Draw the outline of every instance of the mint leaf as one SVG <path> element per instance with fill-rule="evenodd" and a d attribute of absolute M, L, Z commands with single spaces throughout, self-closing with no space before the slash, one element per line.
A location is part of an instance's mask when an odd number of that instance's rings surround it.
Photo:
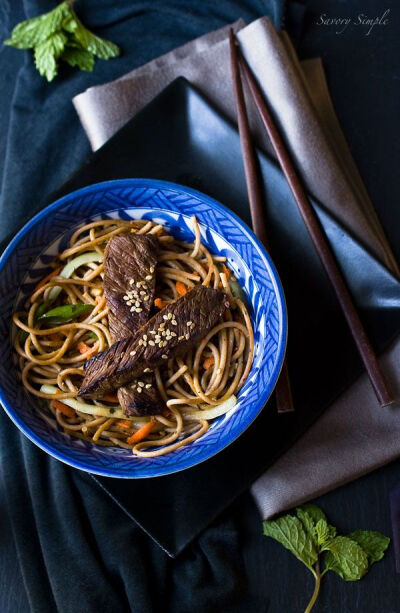
<path fill-rule="evenodd" d="M 329 545 L 329 550 L 325 557 L 325 569 L 334 571 L 336 573 L 346 581 L 355 581 L 360 579 L 365 575 L 368 570 L 368 556 L 356 542 L 348 537 L 338 536 L 331 541 Z"/>
<path fill-rule="evenodd" d="M 292 553 L 310 569 L 317 560 L 317 555 L 312 538 L 304 529 L 301 521 L 297 518 L 290 515 L 286 515 L 274 520 L 263 521 L 263 531 L 265 535 L 275 539 Z"/>
<path fill-rule="evenodd" d="M 301 506 L 301 507 L 298 508 L 306 512 L 310 516 L 314 523 L 315 526 L 319 520 L 323 518 L 327 522 L 327 518 L 325 514 L 322 510 L 321 508 L 314 504 L 310 503 Z"/>
<path fill-rule="evenodd" d="M 68 31 L 74 36 L 81 46 L 97 57 L 105 60 L 116 57 L 120 54 L 119 47 L 110 41 L 101 38 L 89 31 L 78 18 L 72 8 L 71 9 L 72 18 L 65 27 L 68 27 Z"/>
<path fill-rule="evenodd" d="M 67 40 L 67 36 L 60 32 L 51 35 L 46 40 L 35 47 L 34 55 L 36 67 L 41 75 L 46 77 L 49 82 L 57 75 L 57 64 L 56 60 L 59 58 L 63 51 Z"/>
<path fill-rule="evenodd" d="M 303 507 L 298 507 L 295 511 L 298 518 L 301 522 L 305 530 L 312 538 L 317 545 L 315 537 L 315 531 L 314 533 L 315 526 L 314 522 L 311 516 L 305 511 Z"/>
<path fill-rule="evenodd" d="M 376 531 L 362 530 L 357 530 L 352 533 L 347 535 L 348 538 L 356 542 L 363 550 L 367 555 L 369 563 L 370 565 L 382 559 L 387 548 L 390 542 L 390 538 Z"/>
<path fill-rule="evenodd" d="M 336 536 L 336 529 L 328 524 L 325 515 L 321 509 L 315 505 L 311 504 L 296 508 L 296 514 L 302 523 L 305 530 L 312 538 L 316 546 L 323 547 L 331 539 Z"/>
<path fill-rule="evenodd" d="M 84 49 L 67 45 L 62 54 L 60 59 L 64 61 L 73 67 L 77 65 L 79 69 L 91 72 L 93 71 L 95 60 L 92 54 Z"/>
<path fill-rule="evenodd" d="M 70 9 L 67 2 L 63 2 L 54 9 L 46 14 L 29 19 L 22 22 L 15 26 L 11 33 L 11 37 L 3 43 L 20 49 L 32 48 L 43 42 L 51 35 L 57 32 L 61 27 L 63 21 Z"/>
<path fill-rule="evenodd" d="M 315 527 L 315 533 L 317 541 L 317 545 L 323 550 L 327 548 L 332 539 L 336 536 L 336 528 L 328 524 L 325 519 L 320 519 L 317 523 Z"/>

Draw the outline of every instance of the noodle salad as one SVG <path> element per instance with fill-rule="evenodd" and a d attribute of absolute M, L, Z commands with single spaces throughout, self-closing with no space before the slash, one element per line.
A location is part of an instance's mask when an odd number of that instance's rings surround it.
<path fill-rule="evenodd" d="M 26 302 L 24 310 L 13 313 L 13 322 L 18 329 L 14 337 L 14 348 L 17 354 L 23 385 L 29 393 L 46 400 L 48 408 L 66 434 L 103 446 L 117 446 L 130 449 L 135 456 L 154 457 L 171 452 L 197 439 L 205 433 L 214 419 L 226 413 L 236 405 L 236 397 L 250 372 L 254 350 L 253 330 L 243 293 L 231 270 L 226 265 L 226 258 L 211 253 L 202 242 L 198 222 L 192 217 L 195 238 L 193 243 L 182 242 L 170 235 L 164 226 L 145 220 L 130 221 L 113 219 L 92 222 L 78 228 L 72 235 L 68 247 L 52 262 L 53 270 L 39 282 Z M 156 384 L 163 403 L 157 415 L 126 415 L 122 409 L 116 393 L 108 393 L 102 398 L 86 400 L 77 397 L 84 373 L 84 363 L 113 345 L 108 318 L 108 309 L 103 284 L 105 251 L 108 243 L 115 236 L 128 233 L 156 235 L 160 246 L 158 257 L 153 313 L 173 303 L 197 285 L 223 290 L 229 299 L 229 306 L 220 322 L 186 353 L 172 357 L 154 370 Z"/>

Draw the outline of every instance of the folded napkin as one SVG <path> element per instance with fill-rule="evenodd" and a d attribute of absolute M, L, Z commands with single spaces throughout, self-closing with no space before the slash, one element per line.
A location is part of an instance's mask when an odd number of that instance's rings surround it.
<path fill-rule="evenodd" d="M 340 129 L 330 98 L 321 62 L 317 60 L 299 61 L 286 33 L 278 34 L 269 20 L 263 17 L 247 26 L 240 20 L 231 26 L 237 32 L 244 52 L 270 104 L 308 189 L 320 202 L 396 275 L 398 268 Z M 264 518 L 306 500 L 312 498 L 387 462 L 399 455 L 395 407 L 380 409 L 368 380 L 364 374 L 352 388 L 342 395 L 308 432 L 252 486 L 252 492 Z M 157 59 L 113 82 L 91 88 L 74 98 L 74 104 L 93 149 L 97 149 L 171 81 L 178 76 L 184 76 L 200 89 L 227 116 L 235 120 L 230 74 L 227 27 L 205 36 Z M 400 346 L 399 340 L 385 355 L 385 367 L 394 386 L 396 382 L 396 364 L 399 360 Z M 254 110 L 249 102 L 251 126 L 260 146 L 270 151 L 270 146 Z"/>

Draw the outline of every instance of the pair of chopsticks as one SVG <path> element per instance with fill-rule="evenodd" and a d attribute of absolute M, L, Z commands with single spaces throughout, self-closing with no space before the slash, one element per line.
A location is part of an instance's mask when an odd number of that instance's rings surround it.
<path fill-rule="evenodd" d="M 241 78 L 242 71 L 276 155 L 293 194 L 295 201 L 318 254 L 331 282 L 380 405 L 385 406 L 393 403 L 394 399 L 389 389 L 378 362 L 377 357 L 367 335 L 347 286 L 322 227 L 304 189 L 294 165 L 255 78 L 242 54 L 237 40 L 232 30 L 230 30 L 230 49 L 233 85 L 248 195 L 254 232 L 268 250 L 267 230 L 264 219 L 262 195 L 257 169 L 257 163 L 249 126 L 246 109 Z M 293 410 L 286 360 L 276 387 L 278 412 Z"/>

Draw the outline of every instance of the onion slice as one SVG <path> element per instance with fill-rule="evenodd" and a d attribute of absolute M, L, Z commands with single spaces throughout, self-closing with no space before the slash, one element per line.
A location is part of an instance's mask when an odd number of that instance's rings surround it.
<path fill-rule="evenodd" d="M 95 251 L 91 252 L 86 252 L 78 256 L 66 264 L 59 274 L 59 276 L 66 278 L 70 278 L 77 268 L 85 264 L 89 263 L 94 262 L 98 263 L 103 261 L 103 255 Z M 54 286 L 49 293 L 48 300 L 52 302 L 57 298 L 60 293 L 62 288 L 59 286 Z"/>
<path fill-rule="evenodd" d="M 213 408 L 192 412 L 187 412 L 183 411 L 184 417 L 191 418 L 210 420 L 225 414 L 236 406 L 237 402 L 237 399 L 235 395 L 232 395 L 220 404 L 213 407 Z"/>

